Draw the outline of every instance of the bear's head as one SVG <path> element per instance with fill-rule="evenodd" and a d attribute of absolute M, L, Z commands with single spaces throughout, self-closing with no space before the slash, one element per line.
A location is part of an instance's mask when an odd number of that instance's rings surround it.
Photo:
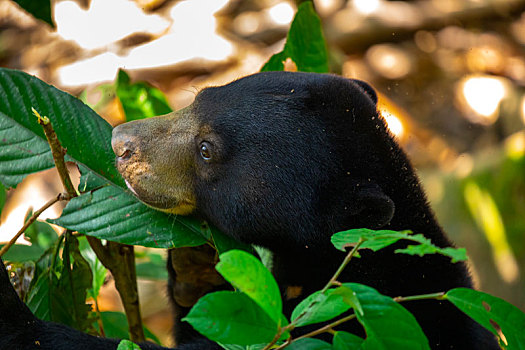
<path fill-rule="evenodd" d="M 379 228 L 389 224 L 394 216 L 395 197 L 405 200 L 397 186 L 419 186 L 406 159 L 390 135 L 376 108 L 377 97 L 372 88 L 364 82 L 328 75 L 305 73 L 269 72 L 252 75 L 223 86 L 206 88 L 198 94 L 193 104 L 182 110 L 163 116 L 126 123 L 114 128 L 112 143 L 117 159 L 117 166 L 131 191 L 141 200 L 154 208 L 175 214 L 185 215 L 194 213 L 202 216 L 235 239 L 276 249 L 280 246 L 301 245 L 314 245 L 318 242 L 329 242 L 328 234 L 352 227 Z M 407 176 L 398 176 L 408 165 Z"/>

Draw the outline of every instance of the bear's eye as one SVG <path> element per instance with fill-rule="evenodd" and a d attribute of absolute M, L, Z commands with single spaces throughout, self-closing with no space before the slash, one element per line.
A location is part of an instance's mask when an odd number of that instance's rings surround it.
<path fill-rule="evenodd" d="M 207 161 L 211 160 L 212 155 L 211 154 L 211 145 L 207 142 L 203 141 L 205 142 L 201 142 L 199 147 L 200 151 L 200 154 L 203 160 Z"/>

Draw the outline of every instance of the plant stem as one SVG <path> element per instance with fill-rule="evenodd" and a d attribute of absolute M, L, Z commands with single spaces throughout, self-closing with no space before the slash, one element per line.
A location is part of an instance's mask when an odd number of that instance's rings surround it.
<path fill-rule="evenodd" d="M 400 296 L 392 299 L 397 302 L 401 302 L 419 300 L 432 299 L 443 300 L 445 295 L 445 292 L 437 292 L 439 293 L 434 293 L 419 295 L 403 297 Z"/>
<path fill-rule="evenodd" d="M 320 293 L 323 294 L 332 286 L 338 284 L 337 279 L 344 269 L 348 264 L 359 248 L 365 241 L 365 239 L 361 238 L 359 240 L 349 253 L 347 255 L 343 261 L 342 263 L 329 281 L 321 291 Z"/>
<path fill-rule="evenodd" d="M 68 194 L 72 197 L 78 196 L 78 194 L 70 178 L 64 158 L 66 151 L 61 145 L 56 134 L 48 117 L 43 117 L 32 107 L 33 114 L 38 118 L 38 123 L 42 126 L 48 142 L 51 148 L 53 158 L 58 172 L 63 185 Z"/>
<path fill-rule="evenodd" d="M 356 317 L 355 313 L 345 317 L 331 323 L 311 332 L 289 341 L 278 347 L 275 350 L 283 349 L 291 343 L 295 341 L 297 341 L 301 339 L 313 337 L 322 333 L 331 331 L 333 327 L 335 327 L 341 324 L 350 320 L 354 319 Z"/>
<path fill-rule="evenodd" d="M 0 249 L 0 257 L 8 251 L 12 245 L 14 245 L 18 239 L 27 229 L 42 213 L 44 211 L 56 203 L 63 200 L 69 200 L 70 196 L 64 193 L 60 193 L 54 198 L 50 200 L 39 209 L 33 213 L 33 214 L 26 222 L 23 226 L 15 235 L 5 246 Z"/>
<path fill-rule="evenodd" d="M 88 241 L 91 247 L 101 262 L 112 274 L 126 313 L 131 341 L 137 343 L 145 340 L 140 313 L 133 246 L 124 245 L 114 242 L 108 242 L 105 246 L 98 238 L 87 236 Z M 39 124 L 43 127 L 47 140 L 51 148 L 54 161 L 62 183 L 70 197 L 75 197 L 79 195 L 73 184 L 66 166 L 64 158 L 66 151 L 61 145 L 49 119 L 40 115 L 33 107 L 32 109 L 33 113 L 38 119 Z"/>

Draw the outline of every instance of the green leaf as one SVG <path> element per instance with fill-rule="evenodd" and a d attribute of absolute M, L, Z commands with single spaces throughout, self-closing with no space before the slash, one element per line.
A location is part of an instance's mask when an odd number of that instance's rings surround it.
<path fill-rule="evenodd" d="M 58 236 L 55 230 L 48 223 L 36 220 L 25 230 L 24 234 L 25 238 L 29 240 L 33 246 L 37 246 L 42 248 L 44 250 L 48 249 L 55 243 L 58 238 Z M 26 221 L 33 215 L 32 211 L 29 211 L 24 221 Z"/>
<path fill-rule="evenodd" d="M 116 338 L 129 340 L 128 325 L 127 319 L 125 314 L 121 312 L 104 311 L 100 313 L 101 319 L 105 334 L 107 338 Z M 146 338 L 156 343 L 156 344 L 160 344 L 159 340 L 147 327 L 143 327 L 144 333 Z M 95 327 L 98 328 L 98 324 L 95 323 Z"/>
<path fill-rule="evenodd" d="M 7 252 L 3 255 L 2 259 L 12 262 L 19 262 L 34 261 L 38 260 L 38 258 L 44 254 L 45 250 L 39 246 L 34 245 L 30 245 L 16 244 L 11 246 Z M 3 246 L 5 245 L 0 245 L 0 250 Z"/>
<path fill-rule="evenodd" d="M 268 249 L 258 246 L 252 246 L 260 258 L 263 264 L 268 270 L 272 271 L 273 265 L 273 253 Z"/>
<path fill-rule="evenodd" d="M 50 268 L 48 268 L 41 272 L 36 279 L 37 280 L 33 279 L 31 287 L 26 296 L 25 302 L 28 307 L 35 316 L 40 319 L 46 321 L 52 321 L 50 305 L 51 287 L 51 282 L 50 278 L 52 273 Z"/>
<path fill-rule="evenodd" d="M 121 340 L 117 348 L 117 350 L 141 350 L 141 348 L 136 344 L 128 340 Z"/>
<path fill-rule="evenodd" d="M 278 329 L 277 323 L 271 319 L 265 311 L 244 293 L 227 291 L 222 291 L 204 295 L 194 306 L 188 314 L 183 320 L 188 322 L 199 332 L 211 340 L 226 344 L 250 345 L 270 342 L 274 337 Z"/>
<path fill-rule="evenodd" d="M 166 260 L 165 255 L 154 253 L 149 249 L 143 254 L 141 254 L 141 258 L 137 261 L 136 266 L 136 272 L 137 278 L 147 279 L 152 280 L 159 280 L 166 281 L 168 278 L 168 273 L 166 267 Z M 138 253 L 135 253 L 137 258 Z"/>
<path fill-rule="evenodd" d="M 80 251 L 83 257 L 85 258 L 89 265 L 93 276 L 92 281 L 92 286 L 88 290 L 88 295 L 94 299 L 97 299 L 99 294 L 100 289 L 104 283 L 107 274 L 107 270 L 102 264 L 90 246 L 85 236 L 83 236 L 78 238 L 79 242 Z"/>
<path fill-rule="evenodd" d="M 269 270 L 254 256 L 246 252 L 238 250 L 231 250 L 220 255 L 216 268 L 219 273 L 237 289 L 249 296 L 253 300 L 263 309 L 274 322 L 280 324 L 282 317 L 282 304 L 281 295 L 277 283 Z"/>
<path fill-rule="evenodd" d="M 318 339 L 312 338 L 306 338 L 295 341 L 294 341 L 289 345 L 285 348 L 288 350 L 332 350 L 332 346 L 328 343 Z"/>
<path fill-rule="evenodd" d="M 87 290 L 91 288 L 92 284 L 92 273 L 89 265 L 80 253 L 78 239 L 69 233 L 66 233 L 64 247 L 62 256 L 63 262 L 55 280 L 57 283 L 53 285 L 50 307 L 53 316 L 51 320 L 65 324 L 82 331 L 86 330 L 91 326 L 91 321 L 88 316 L 92 306 L 86 304 Z M 60 318 L 54 313 L 62 309 Z"/>
<path fill-rule="evenodd" d="M 371 349 L 377 350 L 384 349 L 402 349 L 406 350 L 415 349 L 430 349 L 427 339 L 413 315 L 391 298 L 381 294 L 371 287 L 356 283 L 344 283 L 343 286 L 346 286 L 356 293 L 358 299 L 364 314 L 356 313 L 358 321 L 362 324 L 365 329 L 367 336 L 362 345 L 362 350 Z"/>
<path fill-rule="evenodd" d="M 41 20 L 47 23 L 54 29 L 55 25 L 53 22 L 51 15 L 51 4 L 50 0 L 37 0 L 39 1 L 31 0 L 14 0 L 18 5 L 26 11 L 31 14 L 36 18 Z"/>
<path fill-rule="evenodd" d="M 47 221 L 75 231 L 82 232 L 101 239 L 106 239 L 126 244 L 142 245 L 147 247 L 164 248 L 187 246 L 197 246 L 207 242 L 200 234 L 201 226 L 199 220 L 187 218 L 183 221 L 178 219 L 174 216 L 169 216 L 157 211 L 152 210 L 140 203 L 131 195 L 113 186 L 107 186 L 72 199 L 68 204 L 59 218 Z"/>
<path fill-rule="evenodd" d="M 361 338 L 353 334 L 346 332 L 342 331 L 338 331 L 334 334 L 333 341 L 333 350 L 356 350 L 360 349 L 364 339 Z"/>
<path fill-rule="evenodd" d="M 311 2 L 307 1 L 300 4 L 287 36 L 287 39 L 283 51 L 272 56 L 268 62 L 262 67 L 261 71 L 280 71 L 284 70 L 284 62 L 288 57 L 296 64 L 298 71 L 324 73 L 329 72 L 328 55 L 325 40 L 323 35 L 321 21 L 319 17 L 316 13 Z"/>
<path fill-rule="evenodd" d="M 141 119 L 166 114 L 172 112 L 172 110 L 168 103 L 164 94 L 159 90 L 144 82 L 130 83 L 130 79 L 126 72 L 122 70 L 119 70 L 116 85 L 116 92 L 124 110 L 127 121 Z"/>
<path fill-rule="evenodd" d="M 1 215 L 2 211 L 7 199 L 7 191 L 4 186 L 0 183 L 0 213 Z"/>
<path fill-rule="evenodd" d="M 465 288 L 457 288 L 449 291 L 445 294 L 445 298 L 484 327 L 500 338 L 500 344 L 505 344 L 507 349 L 525 349 L 525 314 L 521 310 L 509 303 L 501 299 L 485 293 Z M 502 337 L 497 328 L 500 328 L 505 340 L 503 342 Z"/>
<path fill-rule="evenodd" d="M 453 248 L 449 247 L 445 248 L 439 248 L 430 243 L 430 239 L 427 243 L 419 245 L 410 245 L 403 249 L 397 249 L 394 253 L 403 253 L 405 254 L 422 256 L 426 254 L 441 254 L 450 258 L 452 263 L 455 263 L 459 261 L 465 261 L 468 259 L 467 254 L 465 248 Z"/>
<path fill-rule="evenodd" d="M 334 292 L 338 289 L 329 289 L 323 294 L 318 291 L 312 294 L 299 303 L 292 313 L 291 319 L 298 327 L 321 322 L 329 320 L 347 311 L 351 306 L 343 300 L 343 295 Z"/>
<path fill-rule="evenodd" d="M 394 252 L 422 256 L 426 254 L 441 254 L 450 258 L 453 263 L 461 261 L 467 260 L 466 251 L 464 248 L 457 249 L 449 247 L 445 248 L 440 248 L 436 246 L 427 238 L 422 234 L 411 234 L 411 231 L 374 230 L 362 228 L 360 229 L 355 229 L 339 232 L 333 235 L 331 239 L 333 245 L 338 249 L 344 252 L 346 248 L 355 246 L 360 239 L 365 240 L 358 249 L 369 249 L 376 251 L 387 247 L 401 240 L 409 240 L 417 243 L 420 245 L 410 245 L 406 248 L 402 249 L 398 249 Z"/>
<path fill-rule="evenodd" d="M 245 244 L 234 239 L 224 234 L 214 227 L 209 225 L 206 222 L 202 228 L 202 229 L 206 231 L 205 237 L 209 237 L 211 239 L 219 254 L 221 254 L 233 249 L 242 250 L 252 254 L 254 251 L 251 245 Z"/>

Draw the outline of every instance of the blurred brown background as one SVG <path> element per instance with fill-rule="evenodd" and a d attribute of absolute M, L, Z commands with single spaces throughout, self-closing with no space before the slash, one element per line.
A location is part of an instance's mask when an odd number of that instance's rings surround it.
<path fill-rule="evenodd" d="M 468 250 L 473 273 L 480 289 L 505 299 L 525 310 L 525 33 L 525 0 L 430 0 L 408 1 L 364 0 L 315 0 L 314 5 L 323 22 L 333 73 L 369 81 L 380 92 L 380 107 L 392 131 L 409 154 L 420 174 L 438 218 L 453 240 Z M 112 125 L 123 121 L 122 108 L 113 96 L 106 96 L 98 86 L 113 81 L 119 68 L 125 69 L 134 80 L 146 81 L 158 87 L 167 95 L 173 109 L 179 109 L 191 103 L 196 93 L 205 86 L 222 84 L 259 70 L 269 57 L 282 49 L 287 31 L 299 1 L 267 0 L 244 1 L 240 0 L 51 0 L 56 30 L 24 13 L 14 2 L 3 0 L 0 4 L 0 66 L 24 70 L 59 88 L 83 97 Z M 38 208 L 61 189 L 53 170 L 28 177 L 15 191 L 10 191 L 8 203 L 1 214 L 0 241 L 7 241 L 21 226 L 28 207 Z M 146 323 L 169 345 L 170 316 L 164 291 L 164 281 L 143 281 L 139 284 Z M 101 304 L 103 310 L 120 307 L 109 282 Z M 58 216 L 60 210 L 51 208 L 42 218 Z"/>

